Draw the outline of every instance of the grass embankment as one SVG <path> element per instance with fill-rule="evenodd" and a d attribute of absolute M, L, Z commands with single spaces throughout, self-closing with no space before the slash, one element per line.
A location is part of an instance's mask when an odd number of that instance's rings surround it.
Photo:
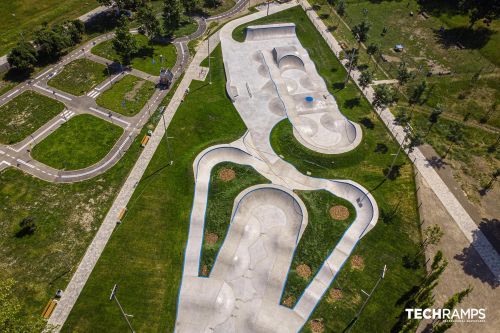
<path fill-rule="evenodd" d="M 241 192 L 251 186 L 259 184 L 270 183 L 267 179 L 261 175 L 250 166 L 240 165 L 228 162 L 224 162 L 215 166 L 212 170 L 211 174 L 207 208 L 205 216 L 205 230 L 202 249 L 202 253 L 200 261 L 200 276 L 208 276 L 210 273 L 218 253 L 225 239 L 231 219 L 231 215 L 235 198 Z M 224 180 L 224 174 L 220 173 L 228 170 L 233 170 L 235 178 Z"/>
<path fill-rule="evenodd" d="M 168 129 L 169 143 L 162 141 L 135 192 L 129 204 L 127 215 L 112 236 L 63 328 L 63 332 L 90 331 L 123 332 L 127 329 L 119 310 L 109 299 L 109 291 L 116 282 L 119 286 L 118 297 L 125 310 L 135 316 L 130 319 L 135 330 L 142 332 L 172 331 L 174 326 L 178 293 L 180 282 L 194 188 L 193 160 L 200 151 L 215 144 L 231 142 L 241 136 L 245 130 L 245 126 L 225 94 L 225 80 L 220 46 L 213 54 L 213 83 L 193 81 L 190 87 L 190 93 L 178 109 Z M 169 166 L 171 158 L 175 162 Z"/>
<path fill-rule="evenodd" d="M 63 70 L 47 82 L 48 85 L 76 96 L 81 96 L 88 92 L 106 78 L 107 73 L 106 66 L 84 58 L 75 60 L 64 66 Z"/>
<path fill-rule="evenodd" d="M 133 116 L 139 113 L 149 99 L 153 94 L 155 90 L 155 86 L 151 81 L 144 80 L 132 75 L 127 75 L 112 85 L 109 89 L 105 91 L 97 97 L 96 102 L 98 105 L 126 116 Z"/>
<path fill-rule="evenodd" d="M 55 116 L 64 110 L 64 104 L 60 102 L 32 91 L 26 91 L 0 107 L 0 117 L 2 120 L 0 123 L 0 143 L 5 144 L 12 144 L 21 141 L 34 132 Z"/>
<path fill-rule="evenodd" d="M 398 206 L 398 212 L 390 224 L 379 221 L 377 227 L 371 231 L 360 241 L 353 254 L 363 257 L 365 267 L 363 271 L 353 270 L 350 263 L 344 266 L 333 285 L 337 287 L 342 285 L 343 298 L 333 303 L 328 303 L 328 297 L 323 298 L 311 318 L 323 318 L 327 331 L 342 331 L 355 315 L 364 297 L 360 290 L 370 290 L 378 278 L 380 270 L 385 263 L 389 269 L 385 279 L 373 297 L 356 326 L 356 331 L 389 331 L 402 308 L 396 304 L 397 300 L 419 282 L 423 274 L 423 269 L 409 270 L 402 266 L 402 257 L 406 254 L 413 254 L 418 251 L 420 236 L 418 216 L 416 206 L 415 187 L 412 169 L 405 156 L 400 156 L 397 162 L 399 175 L 395 180 L 384 181 L 384 170 L 390 166 L 398 147 L 368 103 L 352 82 L 348 83 L 344 89 L 338 89 L 346 74 L 342 67 L 300 7 L 296 7 L 253 22 L 246 25 L 285 22 L 292 22 L 296 24 L 297 35 L 303 46 L 307 49 L 321 76 L 325 79 L 327 86 L 336 99 L 342 113 L 352 120 L 362 124 L 363 128 L 363 141 L 354 151 L 337 155 L 325 155 L 313 152 L 302 146 L 293 137 L 292 128 L 287 119 L 276 126 L 271 135 L 272 144 L 277 154 L 282 155 L 303 173 L 310 171 L 314 177 L 351 179 L 371 190 L 381 210 L 391 212 Z M 236 29 L 232 36 L 240 40 L 244 39 L 244 26 Z M 303 331 L 310 331 L 310 326 L 306 325 Z"/>
<path fill-rule="evenodd" d="M 111 123 L 88 114 L 82 114 L 74 117 L 65 122 L 61 126 L 33 148 L 31 154 L 33 158 L 56 169 L 67 170 L 72 170 L 81 169 L 92 165 L 98 162 L 107 155 L 122 134 L 124 129 Z"/>
<path fill-rule="evenodd" d="M 176 61 L 176 50 L 174 45 L 170 43 L 164 44 L 150 43 L 147 37 L 143 35 L 137 34 L 133 36 L 137 42 L 138 47 L 138 51 L 132 55 L 131 63 L 131 67 L 155 76 L 159 76 L 161 67 L 172 68 Z M 120 62 L 120 58 L 114 50 L 112 39 L 101 43 L 92 48 L 91 51 L 94 54 L 113 61 Z M 161 61 L 163 56 L 163 64 Z"/>
<path fill-rule="evenodd" d="M 320 191 L 299 191 L 298 194 L 303 201 L 307 209 L 309 219 L 306 229 L 294 253 L 293 261 L 288 274 L 286 283 L 281 302 L 289 307 L 293 306 L 322 265 L 324 261 L 331 253 L 345 231 L 356 217 L 356 213 L 354 207 L 347 201 L 333 195 L 329 191 L 322 190 Z M 343 220 L 339 220 L 333 219 L 330 213 L 330 208 L 339 205 L 347 208 L 349 212 L 349 216 Z M 306 271 L 299 272 L 300 268 L 305 268 L 307 266 Z"/>

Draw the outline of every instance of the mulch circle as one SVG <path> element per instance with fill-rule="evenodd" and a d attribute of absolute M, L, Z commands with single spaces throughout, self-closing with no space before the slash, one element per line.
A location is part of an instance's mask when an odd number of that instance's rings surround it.
<path fill-rule="evenodd" d="M 310 320 L 310 327 L 312 332 L 315 333 L 320 333 L 324 332 L 325 328 L 324 322 L 322 318 L 318 318 L 320 319 L 316 319 Z"/>
<path fill-rule="evenodd" d="M 308 281 L 312 274 L 312 271 L 310 267 L 306 264 L 301 264 L 296 267 L 296 271 L 298 275 Z"/>
<path fill-rule="evenodd" d="M 363 270 L 365 266 L 363 257 L 362 257 L 359 255 L 354 255 L 351 260 L 351 265 L 352 269 L 361 271 Z"/>
<path fill-rule="evenodd" d="M 332 206 L 329 211 L 331 218 L 337 220 L 341 220 L 339 221 L 346 220 L 349 216 L 350 214 L 348 208 L 344 206 L 340 205 L 334 205 L 336 206 Z"/>
<path fill-rule="evenodd" d="M 292 307 L 295 302 L 295 297 L 292 295 L 288 296 L 288 297 L 284 299 L 283 304 L 286 306 L 290 308 L 292 308 Z"/>
<path fill-rule="evenodd" d="M 223 181 L 226 182 L 233 180 L 236 176 L 236 174 L 234 170 L 227 168 L 222 168 L 218 173 L 218 178 Z"/>
<path fill-rule="evenodd" d="M 343 298 L 343 294 L 341 289 L 337 288 L 331 288 L 329 292 L 329 296 L 327 300 L 330 304 L 331 303 L 335 302 Z"/>
<path fill-rule="evenodd" d="M 219 238 L 217 234 L 213 233 L 206 233 L 205 238 L 206 243 L 209 245 L 213 245 L 217 243 L 218 239 Z"/>
<path fill-rule="evenodd" d="M 208 276 L 208 269 L 207 265 L 203 265 L 201 271 L 201 276 Z"/>

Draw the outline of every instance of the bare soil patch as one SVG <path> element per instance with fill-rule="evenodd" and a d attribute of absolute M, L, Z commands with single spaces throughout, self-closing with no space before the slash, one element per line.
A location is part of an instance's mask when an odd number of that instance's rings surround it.
<path fill-rule="evenodd" d="M 299 276 L 306 280 L 307 280 L 311 277 L 312 273 L 312 271 L 310 267 L 306 264 L 301 264 L 296 267 L 296 271 Z"/>
<path fill-rule="evenodd" d="M 285 300 L 284 298 L 283 304 L 291 309 L 294 304 L 296 300 L 294 296 L 292 295 L 288 296 Z"/>
<path fill-rule="evenodd" d="M 331 290 L 330 288 L 328 299 L 327 297 L 327 302 L 329 303 L 333 303 L 343 298 L 343 293 L 341 289 L 337 288 L 332 288 Z"/>
<path fill-rule="evenodd" d="M 218 174 L 218 178 L 223 181 L 226 182 L 233 180 L 236 176 L 236 174 L 234 170 L 228 168 L 224 168 L 220 170 Z"/>
<path fill-rule="evenodd" d="M 337 220 L 341 220 L 339 221 L 345 220 L 350 216 L 349 211 L 347 207 L 340 205 L 335 205 L 330 208 L 329 213 L 332 219 Z"/>
<path fill-rule="evenodd" d="M 315 333 L 320 333 L 324 332 L 325 328 L 323 319 L 321 318 L 317 319 L 314 319 L 310 321 L 310 327 L 312 332 Z"/>
<path fill-rule="evenodd" d="M 365 266 L 363 257 L 362 257 L 359 255 L 354 255 L 351 260 L 351 265 L 352 269 L 361 271 L 363 270 Z"/>
<path fill-rule="evenodd" d="M 203 265 L 201 271 L 201 275 L 204 276 L 208 276 L 208 267 L 207 265 Z"/>
<path fill-rule="evenodd" d="M 211 245 L 215 245 L 218 240 L 219 236 L 217 234 L 213 233 L 208 233 L 205 235 L 205 239 L 207 243 L 207 244 Z"/>
<path fill-rule="evenodd" d="M 131 101 L 135 98 L 138 92 L 144 84 L 145 82 L 144 80 L 140 80 L 135 83 L 133 89 L 126 93 L 125 95 L 125 99 Z"/>

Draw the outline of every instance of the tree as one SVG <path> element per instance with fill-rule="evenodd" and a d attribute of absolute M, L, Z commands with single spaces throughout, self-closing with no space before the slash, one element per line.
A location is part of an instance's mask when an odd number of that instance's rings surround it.
<path fill-rule="evenodd" d="M 31 43 L 24 41 L 20 41 L 15 48 L 12 49 L 7 58 L 9 65 L 13 68 L 22 73 L 27 74 L 32 72 L 37 61 L 37 51 Z"/>
<path fill-rule="evenodd" d="M 411 95 L 409 100 L 410 104 L 414 104 L 421 103 L 423 94 L 427 89 L 427 84 L 425 80 L 424 80 L 414 88 Z"/>
<path fill-rule="evenodd" d="M 204 0 L 206 6 L 213 8 L 215 8 L 221 5 L 222 3 L 222 1 L 220 0 Z"/>
<path fill-rule="evenodd" d="M 403 127 L 403 128 L 407 128 L 412 118 L 412 114 L 408 112 L 409 111 L 405 108 L 399 108 L 395 116 L 395 120 L 394 118 L 395 123 Z"/>
<path fill-rule="evenodd" d="M 19 237 L 22 237 L 26 235 L 33 235 L 35 232 L 37 228 L 35 221 L 33 217 L 25 217 L 27 218 L 23 218 L 19 224 L 20 228 L 21 228 L 16 235 Z"/>
<path fill-rule="evenodd" d="M 445 154 L 443 157 L 443 159 L 447 157 L 448 154 L 451 150 L 453 146 L 463 140 L 464 134 L 462 125 L 457 123 L 456 123 L 449 125 L 448 130 L 447 138 L 450 142 L 450 145 L 449 145 Z"/>
<path fill-rule="evenodd" d="M 71 45 L 71 40 L 68 35 L 65 34 L 65 30 L 59 26 L 55 26 L 51 29 L 45 27 L 35 32 L 35 36 L 34 41 L 38 48 L 38 60 L 53 60 L 58 59 L 61 55 L 63 50 L 67 47 Z"/>
<path fill-rule="evenodd" d="M 54 329 L 50 327 L 45 330 L 43 329 L 46 325 L 45 321 L 39 316 L 29 316 L 23 315 L 23 310 L 21 304 L 14 291 L 15 283 L 14 279 L 9 279 L 5 280 L 0 280 L 0 332 L 17 333 L 27 333 L 52 332 Z"/>
<path fill-rule="evenodd" d="M 373 73 L 369 70 L 363 70 L 360 75 L 358 82 L 361 88 L 364 89 L 366 88 L 372 83 L 373 79 Z"/>
<path fill-rule="evenodd" d="M 484 188 L 485 192 L 489 190 L 493 187 L 494 184 L 497 180 L 500 175 L 500 168 L 497 168 L 491 175 L 491 177 L 488 183 L 487 182 L 485 186 L 484 184 Z"/>
<path fill-rule="evenodd" d="M 130 32 L 127 17 L 121 16 L 118 22 L 118 28 L 117 26 L 115 37 L 112 42 L 115 52 L 121 57 L 123 64 L 129 64 L 132 56 L 137 50 L 137 44 L 136 40 Z"/>
<path fill-rule="evenodd" d="M 145 2 L 142 0 L 97 0 L 98 3 L 104 6 L 110 7 L 111 6 L 117 7 L 119 11 L 126 10 L 124 9 L 134 10 L 134 11 L 141 7 Z"/>
<path fill-rule="evenodd" d="M 405 62 L 402 62 L 399 66 L 397 73 L 397 79 L 400 86 L 404 85 L 405 84 L 410 80 L 412 76 L 407 67 Z"/>
<path fill-rule="evenodd" d="M 367 41 L 368 36 L 368 32 L 370 29 L 370 25 L 365 21 L 367 20 L 363 20 L 362 22 L 352 27 L 352 32 L 354 36 L 358 41 L 359 43 L 363 43 Z"/>
<path fill-rule="evenodd" d="M 368 45 L 366 51 L 367 53 L 370 57 L 370 59 L 377 53 L 379 49 L 377 45 L 372 43 Z"/>
<path fill-rule="evenodd" d="M 184 8 L 187 13 L 191 13 L 195 12 L 196 8 L 197 8 L 198 4 L 197 0 L 182 0 L 182 4 Z"/>
<path fill-rule="evenodd" d="M 469 28 L 472 28 L 475 23 L 479 20 L 484 18 L 490 21 L 497 19 L 500 15 L 500 2 L 497 0 L 462 0 L 458 3 L 460 4 L 460 9 L 465 13 L 469 15 L 469 21 L 470 25 Z"/>
<path fill-rule="evenodd" d="M 421 245 L 421 249 L 419 253 L 423 252 L 429 245 L 437 245 L 441 239 L 444 234 L 444 233 L 438 225 L 431 225 L 433 226 L 428 226 L 424 231 L 424 240 Z"/>
<path fill-rule="evenodd" d="M 441 308 L 453 310 L 456 306 L 461 303 L 464 298 L 469 295 L 473 288 L 469 287 L 457 293 L 455 293 Z M 442 333 L 452 327 L 453 323 L 452 321 L 444 321 L 443 319 L 439 319 L 432 322 L 432 333 Z"/>
<path fill-rule="evenodd" d="M 429 125 L 427 133 L 427 135 L 429 134 L 432 128 L 438 121 L 440 117 L 443 112 L 443 110 L 439 105 L 435 108 L 434 108 L 429 116 L 428 121 L 429 121 Z"/>
<path fill-rule="evenodd" d="M 179 0 L 165 0 L 164 3 L 163 15 L 165 32 L 170 35 L 174 32 L 173 31 L 179 27 L 181 19 L 181 5 Z"/>
<path fill-rule="evenodd" d="M 389 86 L 385 84 L 380 84 L 382 85 L 376 85 L 374 89 L 375 94 L 374 95 L 373 105 L 377 108 L 384 108 L 391 104 L 395 101 L 396 98 L 394 90 Z"/>
<path fill-rule="evenodd" d="M 68 34 L 72 44 L 75 45 L 81 42 L 83 35 L 85 31 L 85 26 L 83 22 L 79 20 L 74 20 L 72 21 L 68 21 L 64 23 L 64 28 L 66 29 L 66 33 Z"/>
<path fill-rule="evenodd" d="M 140 25 L 140 27 L 144 32 L 147 37 L 151 40 L 161 36 L 161 27 L 160 22 L 154 14 L 152 8 L 148 5 L 147 5 L 140 8 L 137 15 L 137 19 Z"/>
<path fill-rule="evenodd" d="M 340 16 L 344 16 L 346 9 L 345 1 L 344 0 L 340 0 L 337 6 L 337 12 Z"/>

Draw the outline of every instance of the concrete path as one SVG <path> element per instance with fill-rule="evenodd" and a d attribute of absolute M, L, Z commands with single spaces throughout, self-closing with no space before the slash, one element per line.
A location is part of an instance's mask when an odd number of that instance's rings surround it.
<path fill-rule="evenodd" d="M 477 226 L 464 208 L 436 172 L 422 153 L 417 147 L 413 152 L 408 154 L 418 171 L 429 185 L 460 229 L 466 238 L 474 247 L 482 259 L 488 267 L 496 279 L 500 281 L 500 257 L 491 244 Z M 332 50 L 338 57 L 342 49 L 337 41 L 329 31 L 308 2 L 304 0 L 298 0 L 310 19 L 321 34 Z M 377 110 L 381 118 L 398 142 L 402 145 L 405 135 L 402 127 L 395 124 L 393 115 L 388 108 L 381 110 Z M 362 90 L 368 101 L 373 102 L 374 91 L 372 87 Z M 351 72 L 351 76 L 357 84 L 360 74 L 359 70 L 353 69 Z M 344 67 L 347 61 L 343 60 Z"/>
<path fill-rule="evenodd" d="M 200 153 L 193 164 L 195 179 L 195 192 L 185 256 L 175 332 L 297 332 L 306 322 L 362 236 L 374 227 L 378 218 L 378 209 L 375 201 L 365 188 L 352 181 L 319 179 L 303 175 L 290 164 L 282 160 L 271 148 L 269 140 L 271 130 L 279 121 L 291 116 L 291 112 L 278 112 L 267 103 L 286 93 L 278 88 L 266 89 L 267 83 L 259 80 L 271 82 L 277 73 L 262 71 L 253 74 L 254 69 L 266 69 L 258 52 L 263 46 L 295 45 L 297 51 L 302 48 L 293 31 L 285 24 L 270 26 L 254 26 L 248 34 L 245 43 L 234 42 L 231 37 L 233 29 L 242 24 L 266 16 L 266 10 L 228 23 L 220 31 L 227 82 L 226 88 L 248 129 L 247 133 L 240 139 L 230 144 L 211 147 Z M 352 203 L 356 210 L 356 218 L 321 267 L 292 310 L 281 305 L 280 301 L 295 249 L 307 225 L 307 211 L 301 200 L 294 194 L 292 190 L 325 190 Z M 201 252 L 211 170 L 215 165 L 225 161 L 249 165 L 272 182 L 272 185 L 258 185 L 245 190 L 235 200 L 229 229 L 209 278 L 199 277 Z M 294 7 L 296 3 L 270 7 L 272 13 Z M 278 56 L 276 60 L 269 59 L 268 66 L 280 67 L 280 60 Z M 263 48 L 264 58 L 274 50 Z M 303 61 L 307 63 L 306 55 L 298 51 Z M 294 104 L 286 102 L 284 108 L 292 108 Z M 327 105 L 335 105 L 333 100 Z M 338 112 L 337 108 L 329 112 Z M 314 114 L 318 110 L 309 110 Z"/>

